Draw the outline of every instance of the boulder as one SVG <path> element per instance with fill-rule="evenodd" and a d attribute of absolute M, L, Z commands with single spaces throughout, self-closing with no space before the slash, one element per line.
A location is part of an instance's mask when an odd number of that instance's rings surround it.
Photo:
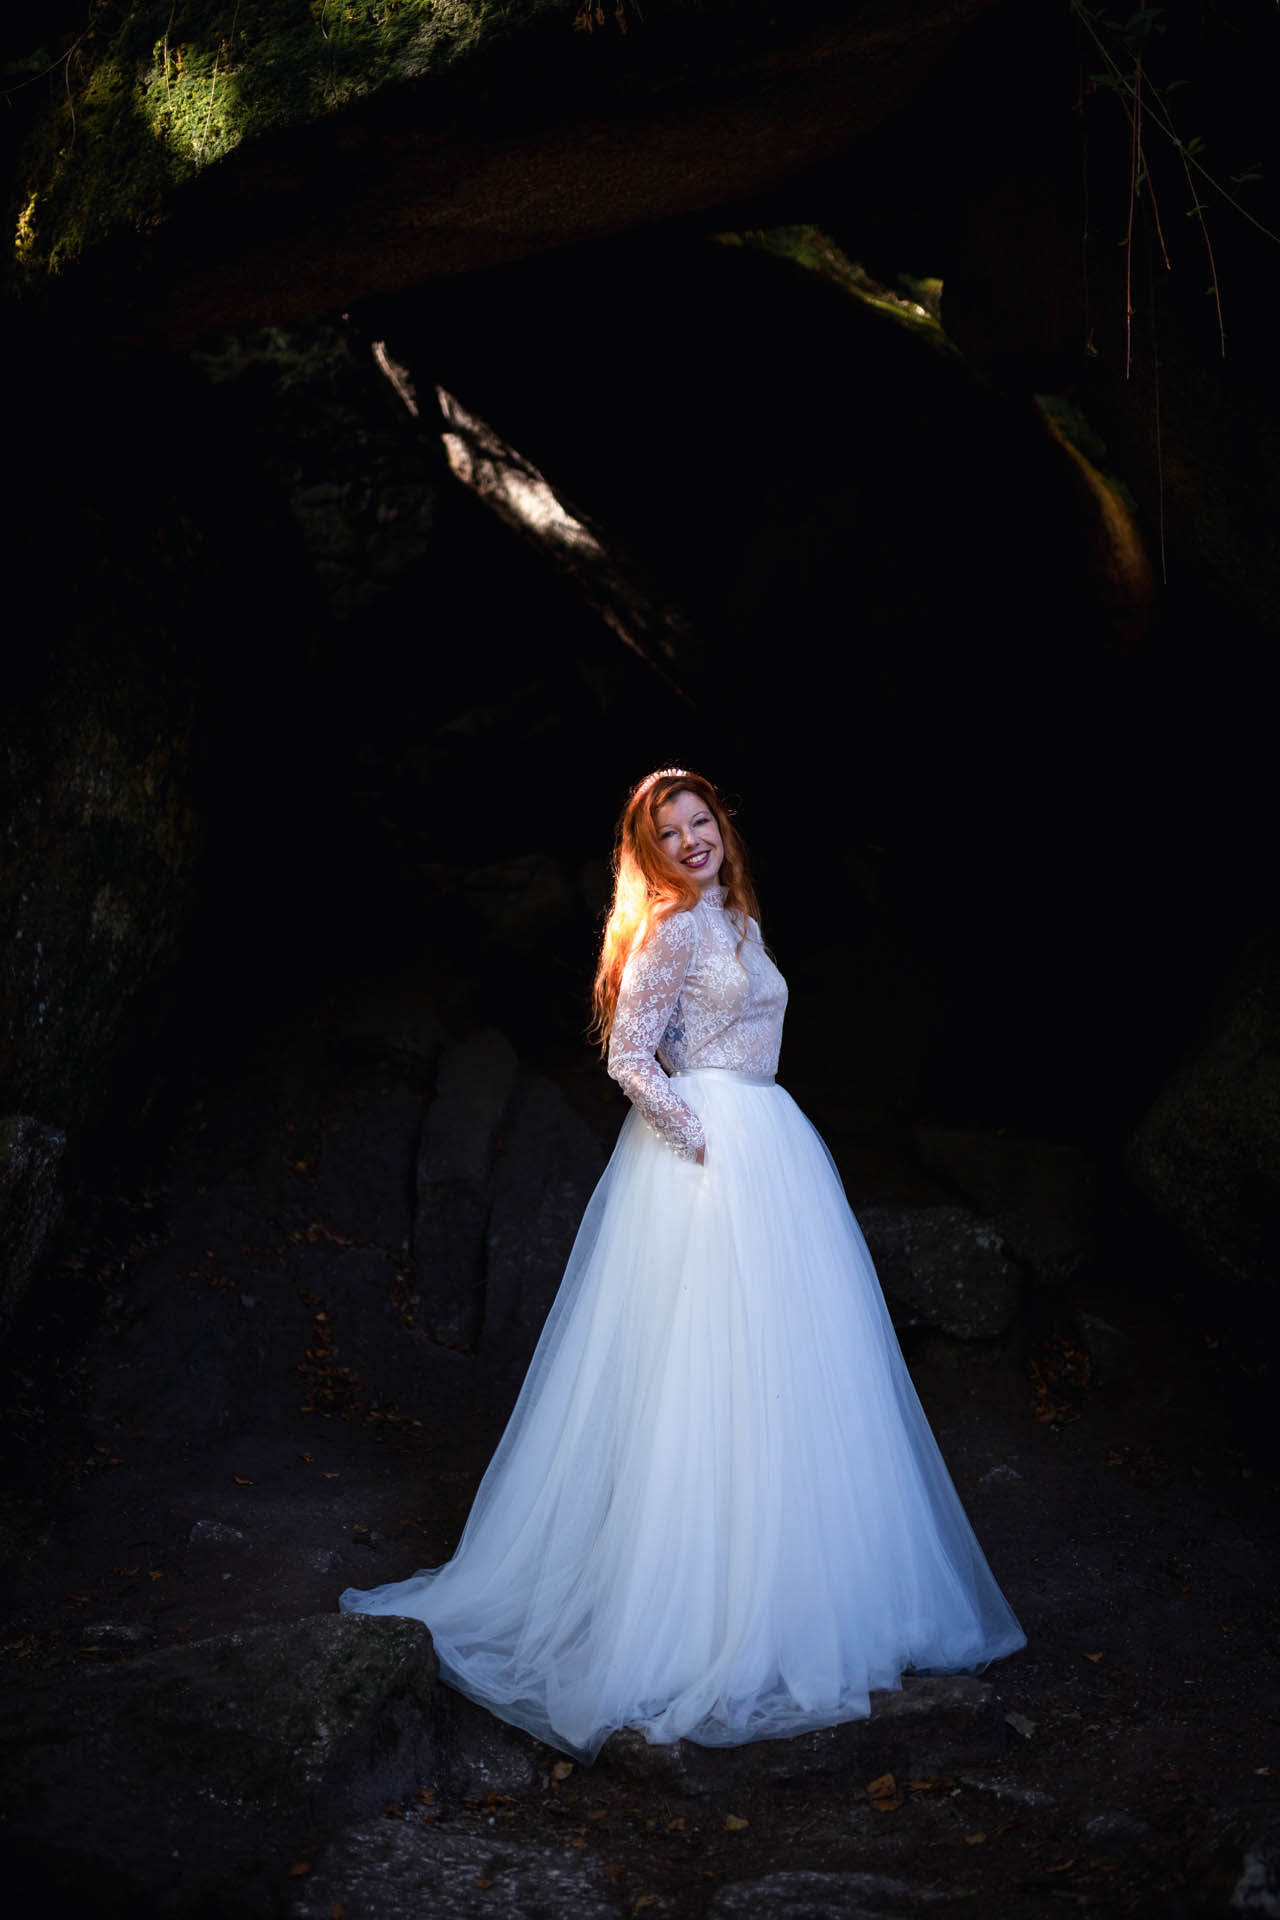
<path fill-rule="evenodd" d="M 340 1044 L 358 1059 L 372 1057 L 390 1062 L 410 1083 L 420 1083 L 438 1058 L 443 1034 L 431 982 L 420 968 L 411 972 L 394 974 L 368 982 L 360 991 L 341 1031 Z"/>
<path fill-rule="evenodd" d="M 905 1677 L 901 1689 L 872 1693 L 870 1716 L 786 1739 L 764 1740 L 733 1747 L 709 1748 L 684 1740 L 662 1745 L 648 1743 L 636 1728 L 624 1728 L 611 1735 L 598 1754 L 597 1765 L 676 1792 L 697 1795 L 753 1785 L 843 1775 L 860 1785 L 887 1772 L 921 1777 L 990 1761 L 1005 1744 L 1005 1727 L 994 1687 L 968 1675 Z"/>
<path fill-rule="evenodd" d="M 468 872 L 465 881 L 465 899 L 500 943 L 521 952 L 535 952 L 543 945 L 549 932 L 571 916 L 576 904 L 573 883 L 561 865 L 548 854 L 533 852 Z"/>
<path fill-rule="evenodd" d="M 66 1134 L 56 1128 L 42 1125 L 29 1115 L 13 1115 L 0 1120 L 0 1331 L 11 1317 L 37 1257 L 60 1216 L 62 1200 L 57 1174 L 66 1148 Z"/>
<path fill-rule="evenodd" d="M 718 1891 L 706 1910 L 707 1920 L 758 1920 L 767 1914 L 769 1920 L 878 1920 L 878 1916 L 911 1915 L 951 1901 L 954 1897 L 947 1889 L 923 1886 L 880 1873 L 783 1870 L 733 1882 Z"/>
<path fill-rule="evenodd" d="M 507 1040 L 489 1028 L 445 1050 L 440 1062 L 435 1097 L 425 1116 L 418 1165 L 413 1247 L 424 1323 L 432 1338 L 468 1350 L 476 1343 L 482 1317 L 485 1244 L 490 1202 L 490 1174 L 517 1076 L 517 1058 Z"/>
<path fill-rule="evenodd" d="M 538 1076 L 519 1090 L 512 1112 L 506 1147 L 495 1166 L 492 1209 L 488 1228 L 485 1303 L 480 1351 L 504 1373 L 523 1374 L 559 1285 L 582 1215 L 601 1171 L 604 1156 L 595 1135 L 552 1082 Z"/>
<path fill-rule="evenodd" d="M 500 1838 L 488 1832 L 440 1832 L 431 1822 L 411 1818 L 398 1821 L 379 1820 L 350 1828 L 317 1859 L 306 1876 L 293 1883 L 287 1912 L 291 1920 L 329 1920 L 337 1912 L 346 1920 L 422 1920 L 433 1913 L 454 1920 L 548 1920 L 551 1915 L 573 1916 L 573 1920 L 616 1920 L 617 1899 L 608 1897 L 599 1862 L 588 1853 Z"/>
<path fill-rule="evenodd" d="M 1022 1271 L 1010 1257 L 1003 1231 L 993 1222 L 958 1206 L 915 1208 L 876 1207 L 863 1210 L 859 1218 L 890 1308 L 899 1326 L 926 1326 L 961 1340 L 992 1340 L 1005 1333 L 1017 1313 L 1022 1289 Z"/>
<path fill-rule="evenodd" d="M 1153 1102 L 1130 1142 L 1128 1162 L 1135 1180 L 1204 1266 L 1224 1280 L 1264 1285 L 1273 1281 L 1280 1236 L 1280 938 L 1270 933 L 1254 940 L 1222 987 L 1201 1034 Z"/>
<path fill-rule="evenodd" d="M 1092 1169 L 1076 1148 L 1005 1133 L 929 1126 L 918 1128 L 915 1136 L 924 1166 L 944 1179 L 1001 1230 L 1009 1254 L 1041 1285 L 1069 1281 L 1093 1259 L 1095 1251 L 1095 1189 Z"/>
<path fill-rule="evenodd" d="M 102 308 L 95 325 L 174 342 L 338 308 L 368 295 L 726 206 L 838 154 L 907 103 L 991 0 L 959 0 L 943 14 L 928 0 L 865 0 L 856 13 L 825 3 L 789 17 L 739 0 L 675 0 L 668 21 L 646 22 L 637 6 L 618 9 L 636 31 L 574 32 L 586 11 L 570 0 L 479 0 L 469 8 L 356 8 L 322 27 L 305 10 L 194 0 L 174 19 L 167 0 L 151 0 L 80 35 L 66 86 L 37 121 L 21 170 L 16 258 L 20 286 L 84 316 L 91 283 Z"/>
<path fill-rule="evenodd" d="M 369 1817 L 439 1766 L 436 1661 L 427 1629 L 412 1621 L 335 1616 L 257 1628 L 106 1665 L 11 1677 L 1 1756 L 12 1868 L 37 1874 L 44 1901 L 77 1894 L 104 1914 L 216 1915 L 227 1911 L 231 1888 L 237 1912 L 263 1912 L 302 1847 L 333 1824 Z"/>

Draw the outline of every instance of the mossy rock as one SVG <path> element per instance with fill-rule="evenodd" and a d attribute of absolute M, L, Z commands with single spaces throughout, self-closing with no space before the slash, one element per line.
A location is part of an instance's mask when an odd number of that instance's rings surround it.
<path fill-rule="evenodd" d="M 879 0 L 854 10 L 823 0 L 785 19 L 761 0 L 673 0 L 651 18 L 629 0 L 593 7 L 580 0 L 142 0 L 139 5 L 101 4 L 66 56 L 18 171 L 10 280 L 29 295 L 71 277 L 103 251 L 111 255 L 109 307 L 153 305 L 125 262 L 149 256 L 164 228 L 186 226 L 185 245 L 170 253 L 164 276 L 223 283 L 238 251 L 289 257 L 281 286 L 261 313 L 205 292 L 204 331 L 321 310 L 373 292 L 632 227 L 638 222 L 726 204 L 828 158 L 912 96 L 950 44 L 993 0 L 964 0 L 941 31 L 921 0 L 907 8 Z M 309 289 L 308 251 L 349 255 Z"/>

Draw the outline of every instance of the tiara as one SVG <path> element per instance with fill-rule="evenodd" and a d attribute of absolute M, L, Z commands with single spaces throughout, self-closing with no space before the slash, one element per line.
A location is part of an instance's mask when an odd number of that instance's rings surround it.
<path fill-rule="evenodd" d="M 640 781 L 634 791 L 637 798 L 660 780 L 670 777 L 689 777 L 689 770 L 682 767 L 671 766 L 658 769 L 650 774 Z"/>

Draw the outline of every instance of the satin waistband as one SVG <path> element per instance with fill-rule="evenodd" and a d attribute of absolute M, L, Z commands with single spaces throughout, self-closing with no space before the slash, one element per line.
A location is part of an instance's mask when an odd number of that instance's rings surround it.
<path fill-rule="evenodd" d="M 669 1077 L 694 1077 L 700 1074 L 711 1074 L 749 1085 L 761 1087 L 771 1087 L 776 1085 L 776 1077 L 772 1074 L 755 1074 L 726 1067 L 706 1066 L 701 1068 L 679 1069 Z"/>

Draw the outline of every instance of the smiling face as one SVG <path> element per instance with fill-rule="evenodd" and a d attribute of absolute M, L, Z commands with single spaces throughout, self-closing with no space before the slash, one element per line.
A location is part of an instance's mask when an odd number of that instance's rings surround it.
<path fill-rule="evenodd" d="M 687 789 L 675 793 L 656 810 L 654 818 L 659 844 L 668 859 L 702 888 L 717 884 L 724 855 L 723 842 L 715 813 L 701 797 Z"/>

